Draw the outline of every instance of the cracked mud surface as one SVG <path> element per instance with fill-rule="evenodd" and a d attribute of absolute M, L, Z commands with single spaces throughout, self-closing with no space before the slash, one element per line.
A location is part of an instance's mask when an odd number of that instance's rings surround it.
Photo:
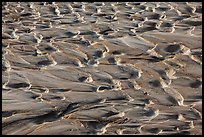
<path fill-rule="evenodd" d="M 171 2 L 133 2 L 96 2 L 92 3 L 78 2 L 2 2 L 2 126 L 2 134 L 9 135 L 34 135 L 75 134 L 84 135 L 89 134 L 106 135 L 125 134 L 148 135 L 202 135 L 202 34 L 202 2 L 181 2 L 177 3 Z"/>

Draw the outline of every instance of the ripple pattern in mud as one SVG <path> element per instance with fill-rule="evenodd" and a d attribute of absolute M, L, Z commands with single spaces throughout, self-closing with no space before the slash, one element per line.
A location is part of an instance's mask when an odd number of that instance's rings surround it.
<path fill-rule="evenodd" d="M 96 2 L 92 3 L 82 2 L 2 2 L 2 126 L 2 133 L 6 135 L 32 135 L 41 134 L 45 135 L 64 134 L 89 134 L 106 135 L 125 134 L 148 135 L 170 135 L 189 134 L 193 135 L 202 134 L 202 46 L 202 7 L 201 2 L 182 2 L 178 3 L 170 2 Z"/>

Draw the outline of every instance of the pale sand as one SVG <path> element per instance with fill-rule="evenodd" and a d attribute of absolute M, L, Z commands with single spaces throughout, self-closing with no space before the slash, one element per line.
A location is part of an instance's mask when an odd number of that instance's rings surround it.
<path fill-rule="evenodd" d="M 108 2 L 82 3 L 74 2 L 70 3 L 46 2 L 37 3 L 27 2 L 3 2 L 2 9 L 2 98 L 2 134 L 7 135 L 41 135 L 66 135 L 71 134 L 75 135 L 98 134 L 112 135 L 119 134 L 152 135 L 202 135 L 202 130 L 202 30 L 202 2 L 182 2 L 178 3 L 158 2 Z"/>

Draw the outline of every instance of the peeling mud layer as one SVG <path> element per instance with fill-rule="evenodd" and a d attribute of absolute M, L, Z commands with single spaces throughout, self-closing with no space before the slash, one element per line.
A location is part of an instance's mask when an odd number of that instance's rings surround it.
<path fill-rule="evenodd" d="M 94 134 L 101 135 L 129 134 L 138 135 L 202 135 L 202 26 L 202 2 L 181 2 L 177 3 L 169 2 L 100 2 L 89 3 L 81 2 L 2 2 L 2 104 L 2 134 L 7 135 L 67 135 L 71 134 L 78 135 Z"/>

